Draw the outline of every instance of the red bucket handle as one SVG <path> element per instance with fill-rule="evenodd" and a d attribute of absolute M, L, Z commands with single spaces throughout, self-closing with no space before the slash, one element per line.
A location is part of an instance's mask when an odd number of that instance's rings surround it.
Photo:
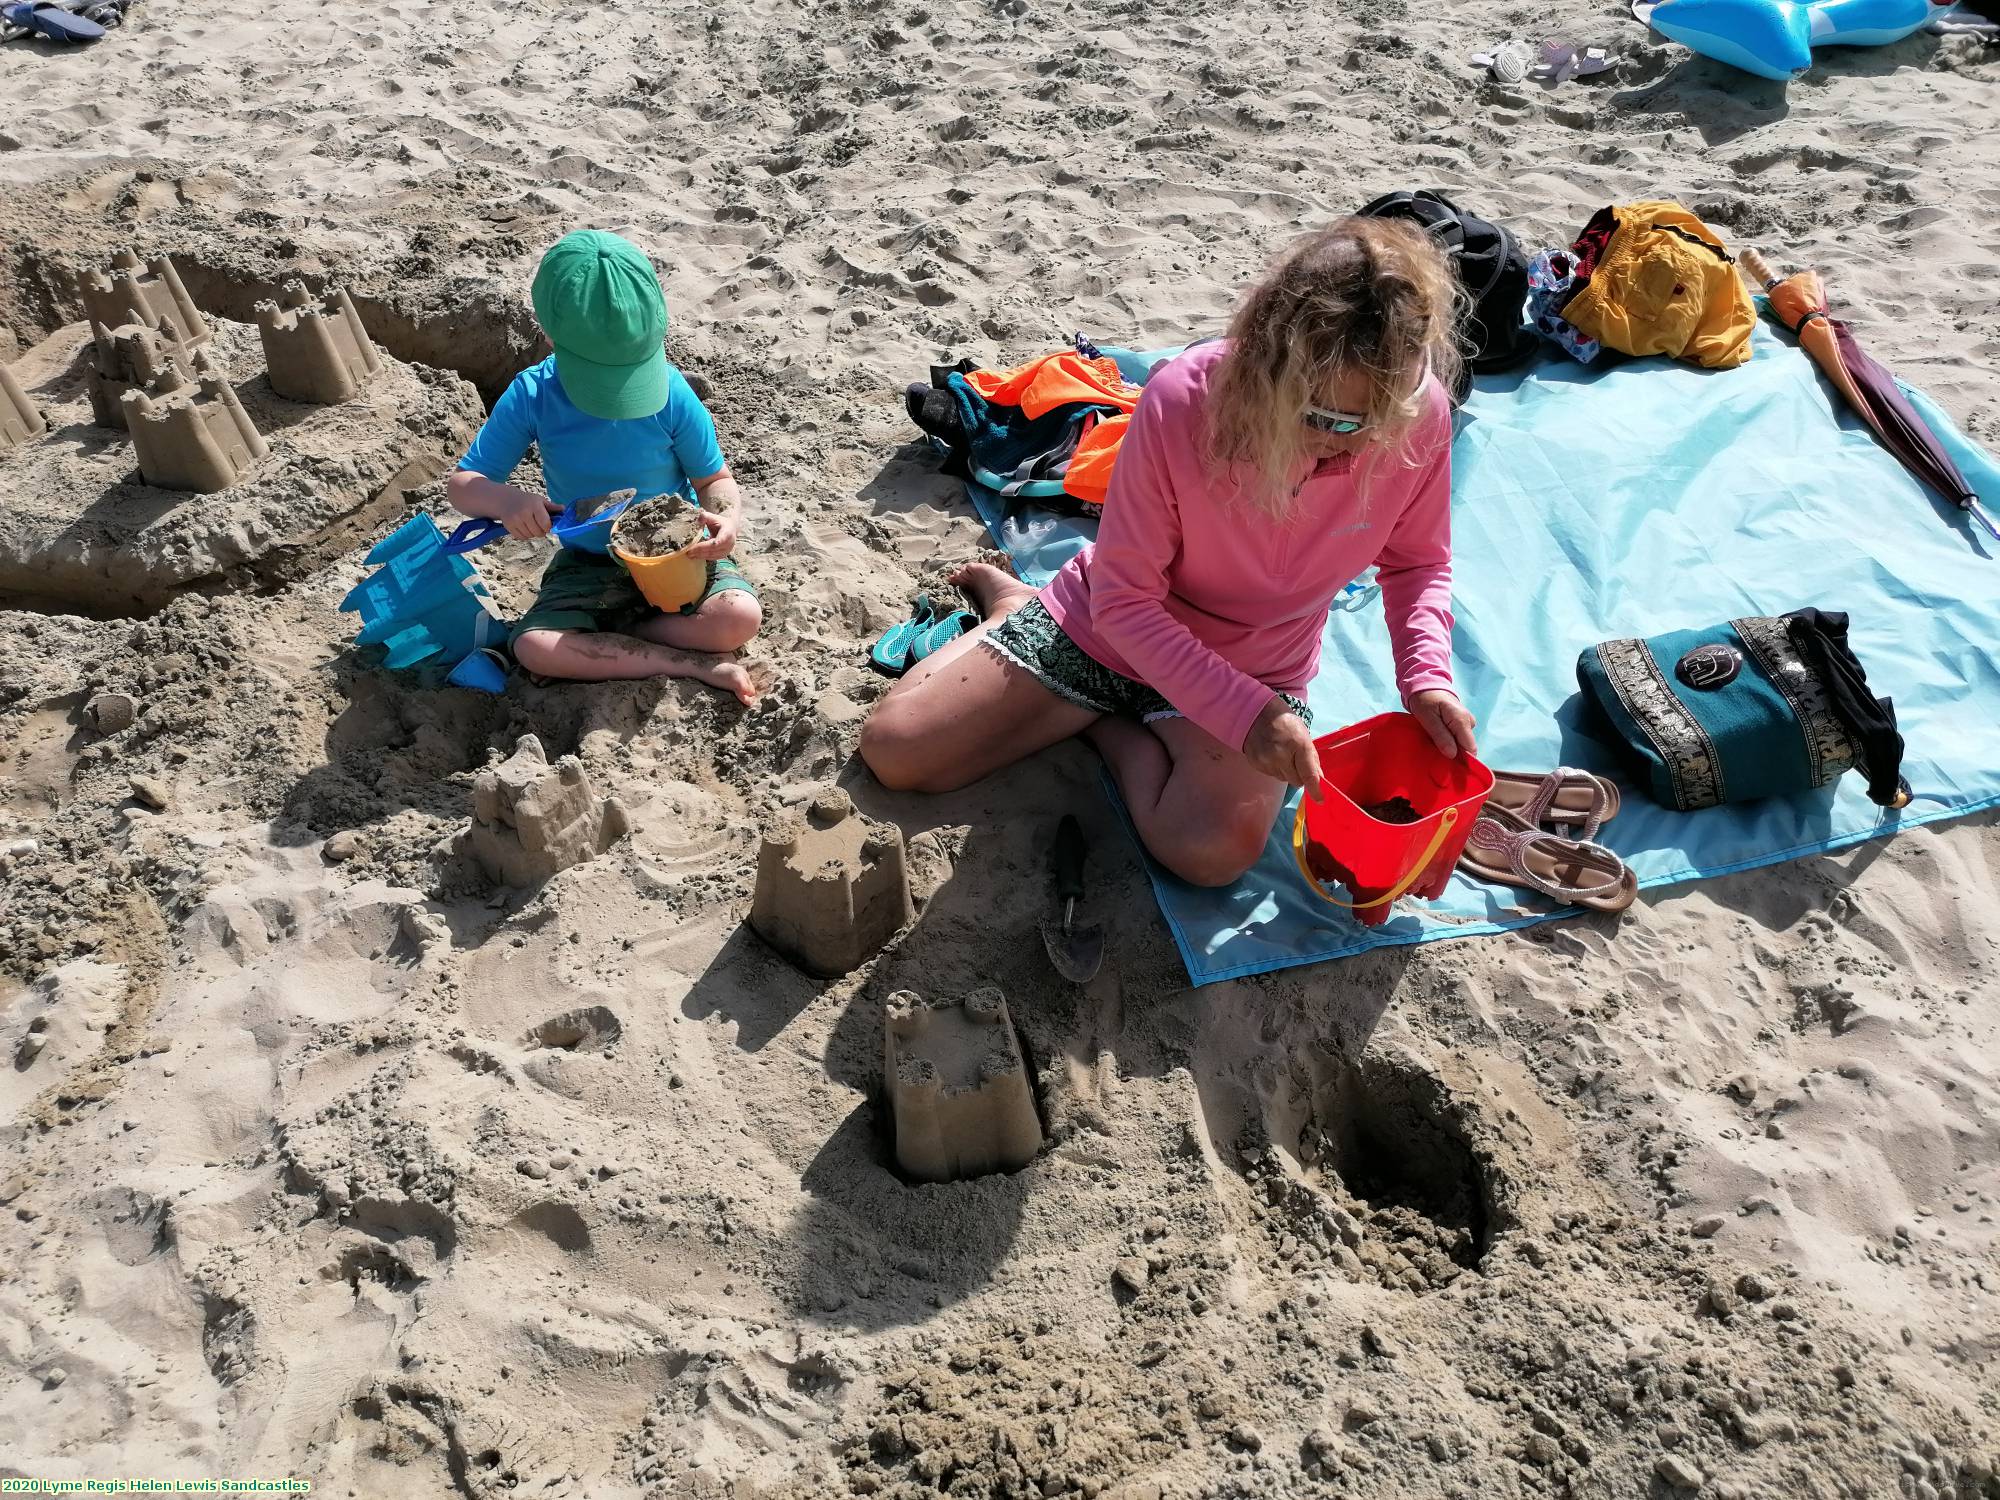
<path fill-rule="evenodd" d="M 1307 799 L 1302 793 L 1295 818 L 1292 844 L 1298 868 L 1310 888 L 1325 901 L 1349 910 L 1364 910 L 1391 903 L 1407 892 L 1423 875 L 1447 840 L 1459 817 L 1459 809 L 1455 806 L 1444 809 L 1438 820 L 1438 827 L 1429 845 L 1400 880 L 1386 895 L 1367 902 L 1353 903 L 1342 900 L 1328 891 L 1311 870 L 1306 854 Z"/>

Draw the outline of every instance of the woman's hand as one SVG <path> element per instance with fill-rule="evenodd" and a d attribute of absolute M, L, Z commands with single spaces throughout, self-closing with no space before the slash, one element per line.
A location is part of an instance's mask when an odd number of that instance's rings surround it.
<path fill-rule="evenodd" d="M 1409 710 L 1425 728 L 1439 752 L 1448 758 L 1456 758 L 1461 751 L 1468 755 L 1476 755 L 1477 749 L 1474 728 L 1476 721 L 1451 691 L 1432 688 L 1418 693 L 1409 700 Z"/>
<path fill-rule="evenodd" d="M 1250 728 L 1242 750 L 1252 767 L 1280 782 L 1303 788 L 1315 801 L 1320 799 L 1321 769 L 1309 727 L 1281 697 L 1274 695 Z"/>

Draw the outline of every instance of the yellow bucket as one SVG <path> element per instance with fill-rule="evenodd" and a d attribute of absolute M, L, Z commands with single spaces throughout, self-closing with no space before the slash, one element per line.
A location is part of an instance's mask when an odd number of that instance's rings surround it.
<path fill-rule="evenodd" d="M 687 556 L 687 549 L 663 556 L 651 557 L 632 554 L 613 543 L 610 550 L 627 568 L 644 597 L 658 610 L 675 613 L 698 600 L 706 589 L 708 578 L 708 563 L 704 560 Z"/>
<path fill-rule="evenodd" d="M 687 547 L 655 556 L 627 550 L 618 545 L 618 528 L 624 524 L 624 515 L 611 524 L 610 551 L 625 566 L 638 590 L 656 610 L 683 610 L 695 602 L 708 587 L 708 564 L 701 558 L 689 558 L 688 547 L 701 545 L 709 530 L 697 522 Z M 689 510 L 681 516 L 694 516 L 694 510 Z"/>

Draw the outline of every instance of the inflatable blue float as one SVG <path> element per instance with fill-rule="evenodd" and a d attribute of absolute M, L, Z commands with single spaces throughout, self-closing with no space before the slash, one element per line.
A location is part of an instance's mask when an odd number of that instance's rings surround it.
<path fill-rule="evenodd" d="M 1787 82 L 1810 67 L 1815 46 L 1881 46 L 1904 39 L 1926 24 L 1933 10 L 1931 0 L 1763 0 L 1663 0 L 1649 8 L 1635 7 L 1652 28 L 1695 52 L 1765 78 Z"/>

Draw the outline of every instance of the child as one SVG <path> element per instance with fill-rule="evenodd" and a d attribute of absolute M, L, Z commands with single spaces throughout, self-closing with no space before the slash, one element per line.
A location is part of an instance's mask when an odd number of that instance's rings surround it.
<path fill-rule="evenodd" d="M 448 499 L 463 514 L 498 520 L 514 538 L 544 537 L 563 505 L 629 487 L 643 496 L 692 493 L 708 535 L 689 552 L 709 564 L 708 587 L 696 602 L 671 615 L 652 609 L 616 557 L 563 548 L 546 567 L 536 599 L 515 627 L 511 649 L 524 669 L 546 677 L 591 680 L 685 675 L 754 703 L 761 687 L 744 664 L 715 658 L 746 645 L 762 622 L 756 592 L 731 556 L 738 537 L 741 497 L 720 450 L 711 417 L 680 372 L 665 359 L 666 308 L 656 272 L 642 251 L 618 235 L 588 229 L 567 235 L 544 255 L 532 285 L 533 312 L 556 352 L 511 382 L 448 483 Z M 538 445 L 548 498 L 507 483 L 531 444 Z"/>

